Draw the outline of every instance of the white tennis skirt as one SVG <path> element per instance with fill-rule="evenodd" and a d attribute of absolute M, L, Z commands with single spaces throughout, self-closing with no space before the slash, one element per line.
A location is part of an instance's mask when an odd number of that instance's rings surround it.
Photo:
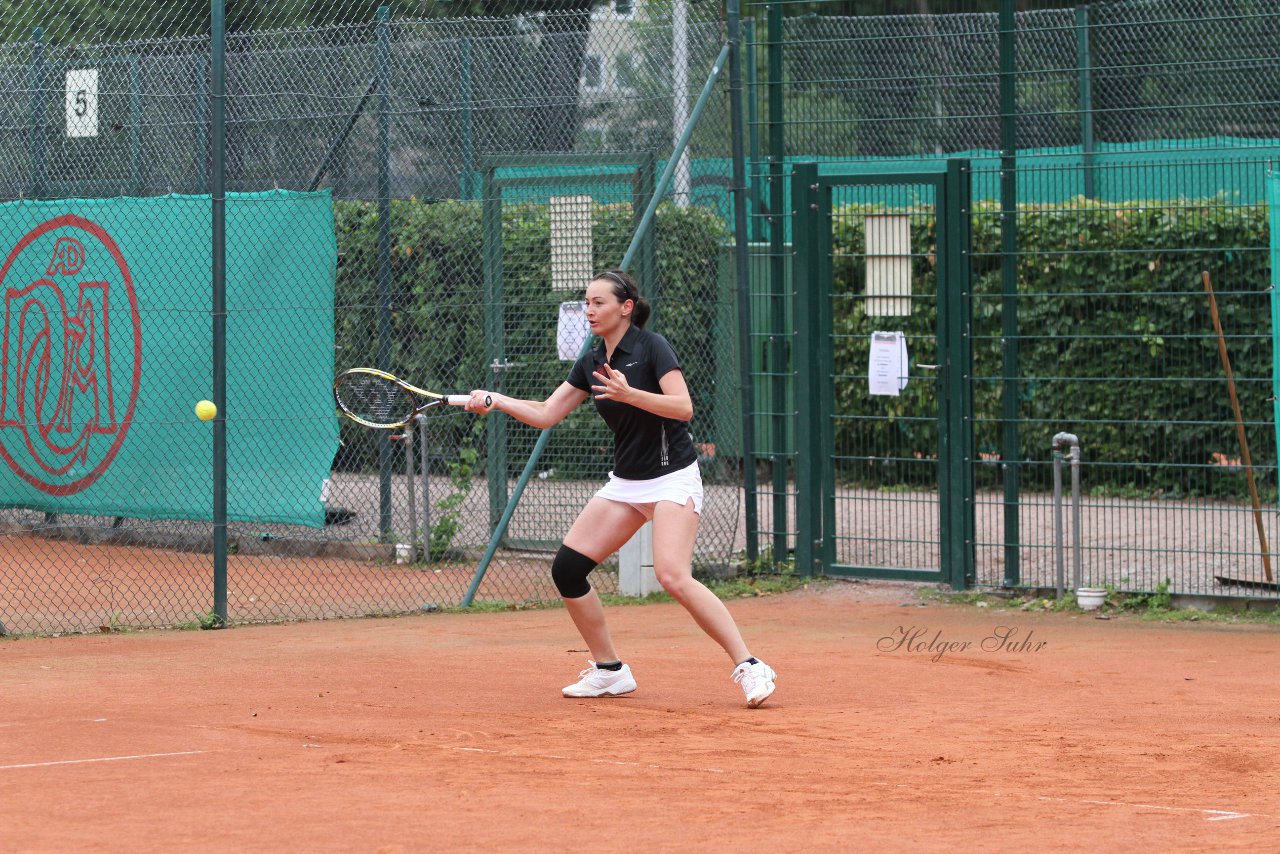
<path fill-rule="evenodd" d="M 651 508 L 637 507 L 662 501 L 669 501 L 685 506 L 692 497 L 695 511 L 701 515 L 704 495 L 698 462 L 696 460 L 687 467 L 652 479 L 636 480 L 617 477 L 611 470 L 607 483 L 594 494 L 598 497 L 633 505 L 648 517 L 652 515 Z"/>

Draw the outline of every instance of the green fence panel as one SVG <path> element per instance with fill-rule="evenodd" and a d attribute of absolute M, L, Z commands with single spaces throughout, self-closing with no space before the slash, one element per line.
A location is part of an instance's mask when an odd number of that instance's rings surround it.
<path fill-rule="evenodd" d="M 792 182 L 779 180 L 807 160 L 819 178 L 847 171 L 894 174 L 954 156 L 971 161 L 973 399 L 976 454 L 968 473 L 976 483 L 976 584 L 1051 587 L 1057 559 L 1049 440 L 1060 430 L 1080 436 L 1084 490 L 1078 553 L 1087 582 L 1133 590 L 1216 596 L 1275 596 L 1275 589 L 1221 579 L 1269 580 L 1268 547 L 1251 506 L 1251 481 L 1266 505 L 1276 501 L 1274 336 L 1270 316 L 1267 176 L 1280 154 L 1280 101 L 1275 96 L 1280 54 L 1280 9 L 1236 0 L 1124 0 L 1091 6 L 976 13 L 853 15 L 845 3 L 751 5 L 769 27 L 755 31 L 770 123 L 767 150 L 752 149 L 752 176 L 773 191 L 754 200 L 754 222 L 800 244 L 802 225 L 790 222 Z M 1225 377 L 1201 278 L 1212 278 L 1234 376 Z M 919 202 L 910 187 L 876 198 L 877 207 L 900 213 Z M 783 276 L 774 268 L 765 288 L 783 291 Z M 849 288 L 848 273 L 837 268 L 833 287 Z M 1234 415 L 1228 395 L 1233 384 L 1242 414 Z"/>
<path fill-rule="evenodd" d="M 1276 427 L 1276 448 L 1280 451 L 1280 176 L 1271 173 L 1266 180 L 1266 185 L 1270 231 L 1270 296 L 1272 351 L 1272 392 L 1273 420 Z"/>

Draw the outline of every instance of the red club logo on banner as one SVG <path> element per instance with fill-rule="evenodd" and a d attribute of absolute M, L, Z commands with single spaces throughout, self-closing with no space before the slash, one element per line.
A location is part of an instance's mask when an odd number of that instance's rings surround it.
<path fill-rule="evenodd" d="M 122 445 L 132 421 L 140 384 L 142 341 L 138 305 L 130 270 L 117 244 L 101 226 L 83 217 L 68 214 L 42 223 L 16 243 L 0 269 L 0 291 L 4 297 L 4 323 L 0 343 L 0 455 L 14 472 L 44 493 L 69 496 L 90 486 L 106 471 Z"/>

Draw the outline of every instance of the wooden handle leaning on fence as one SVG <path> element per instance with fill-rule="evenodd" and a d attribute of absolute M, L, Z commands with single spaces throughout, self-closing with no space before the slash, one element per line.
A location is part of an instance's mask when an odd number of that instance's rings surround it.
<path fill-rule="evenodd" d="M 1209 300 L 1212 318 L 1217 338 L 1219 352 L 1228 383 L 1228 391 L 1234 414 L 1247 482 L 1252 502 L 1255 523 L 1261 547 L 1265 577 L 1269 583 L 1273 580 L 1267 539 L 1261 512 L 1259 498 L 1253 474 L 1250 454 L 1240 406 L 1235 387 L 1233 373 L 1227 351 L 1224 335 L 1210 278 L 1208 271 L 1202 271 L 1203 284 Z"/>

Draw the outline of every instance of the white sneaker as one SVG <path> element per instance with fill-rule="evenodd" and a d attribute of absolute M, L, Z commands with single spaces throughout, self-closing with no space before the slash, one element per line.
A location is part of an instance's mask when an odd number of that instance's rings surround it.
<path fill-rule="evenodd" d="M 775 681 L 777 677 L 776 672 L 763 662 L 758 661 L 753 664 L 745 662 L 737 666 L 733 673 L 733 680 L 742 686 L 748 707 L 754 708 L 760 706 L 776 689 Z"/>
<path fill-rule="evenodd" d="M 635 691 L 637 686 L 628 664 L 624 664 L 616 671 L 599 668 L 594 661 L 589 661 L 590 666 L 579 674 L 579 681 L 562 689 L 565 697 L 575 697 L 579 698 L 622 695 Z"/>

